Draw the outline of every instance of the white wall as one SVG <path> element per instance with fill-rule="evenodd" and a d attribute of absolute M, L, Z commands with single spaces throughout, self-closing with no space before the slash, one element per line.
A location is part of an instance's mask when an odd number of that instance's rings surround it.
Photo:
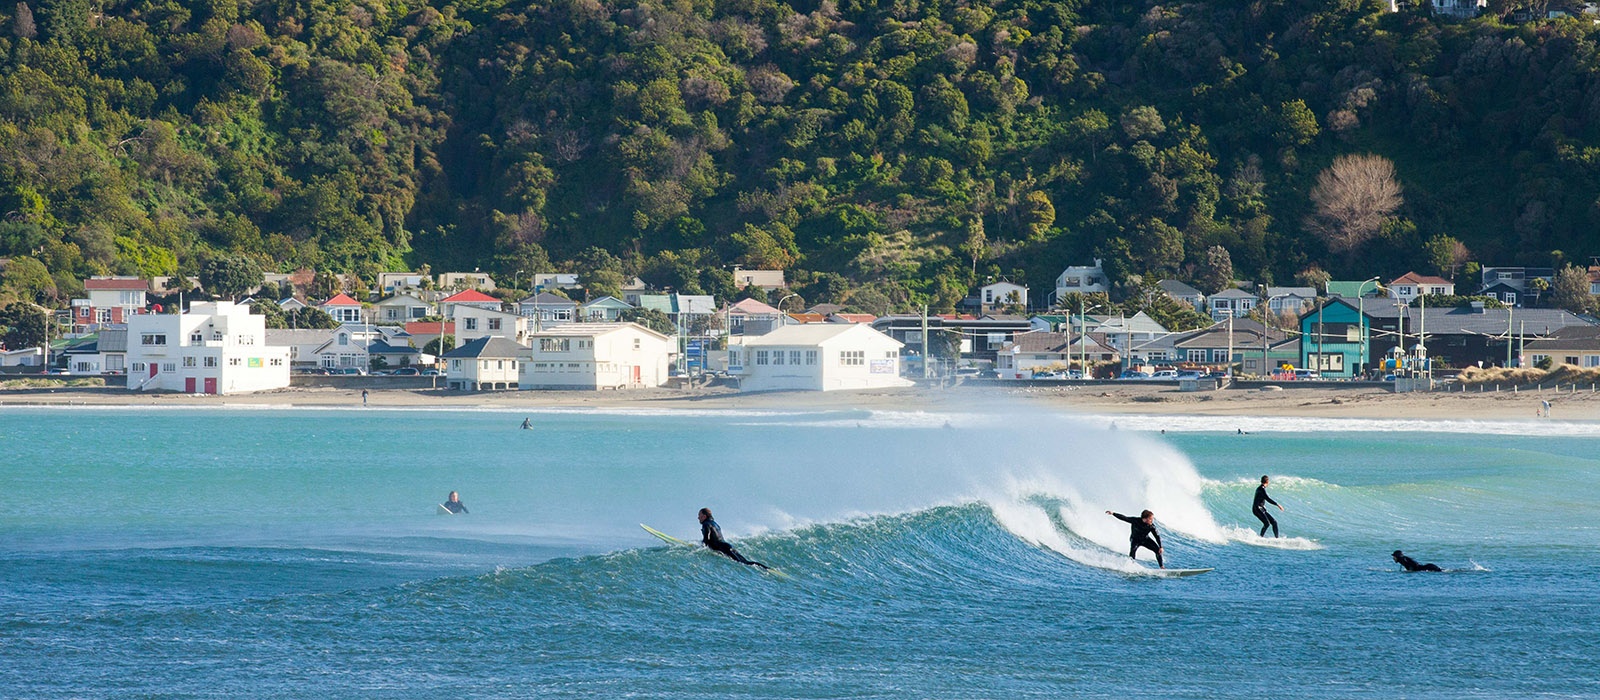
<path fill-rule="evenodd" d="M 290 354 L 287 346 L 268 346 L 265 342 L 265 319 L 229 302 L 195 303 L 188 314 L 142 314 L 129 319 L 127 359 L 129 389 L 206 392 L 208 379 L 214 380 L 216 393 L 227 394 L 282 388 L 289 386 Z"/>

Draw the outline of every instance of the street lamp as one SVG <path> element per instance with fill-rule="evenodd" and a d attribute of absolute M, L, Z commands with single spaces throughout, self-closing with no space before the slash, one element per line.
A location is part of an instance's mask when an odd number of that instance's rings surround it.
<path fill-rule="evenodd" d="M 1367 351 L 1369 340 L 1364 312 L 1364 301 L 1363 290 L 1366 284 L 1376 282 L 1380 279 L 1376 276 L 1361 283 L 1357 288 L 1358 306 L 1358 325 L 1360 340 L 1358 371 L 1364 376 L 1367 357 Z"/>
<path fill-rule="evenodd" d="M 786 316 L 783 311 L 783 304 L 788 299 L 793 297 L 800 296 L 796 293 L 791 293 L 781 298 L 776 307 L 779 313 L 779 317 L 780 325 L 785 326 L 787 325 Z"/>

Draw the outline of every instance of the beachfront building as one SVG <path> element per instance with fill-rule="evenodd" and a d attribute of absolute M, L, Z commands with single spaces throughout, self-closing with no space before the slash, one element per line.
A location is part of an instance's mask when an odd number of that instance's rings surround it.
<path fill-rule="evenodd" d="M 563 389 L 586 390 L 658 387 L 666 383 L 676 345 L 675 339 L 634 323 L 570 323 L 542 329 L 530 336 L 530 348 L 521 373 L 521 389 Z"/>
<path fill-rule="evenodd" d="M 823 324 L 786 325 L 761 336 L 747 336 L 729 346 L 729 372 L 739 378 L 740 391 L 821 391 L 899 387 L 912 386 L 911 382 L 900 377 L 900 342 L 864 324 Z"/>
<path fill-rule="evenodd" d="M 66 358 L 65 366 L 70 374 L 80 375 L 123 374 L 126 368 L 127 331 L 125 326 L 108 326 L 102 327 L 95 333 L 68 344 L 59 353 Z"/>
<path fill-rule="evenodd" d="M 1567 365 L 1589 369 L 1600 367 L 1600 326 L 1570 326 L 1559 329 L 1545 338 L 1528 342 L 1522 349 L 1521 355 L 1525 358 L 1524 366 L 1537 366 L 1547 358 L 1552 366 Z"/>
<path fill-rule="evenodd" d="M 142 313 L 148 302 L 149 282 L 137 277 L 92 277 L 83 281 L 86 292 L 86 298 L 71 300 L 72 318 L 72 333 L 79 334 L 91 333 L 103 326 L 124 323 L 134 314 Z"/>
<path fill-rule="evenodd" d="M 1475 366 L 1521 366 L 1519 347 L 1552 336 L 1564 328 L 1593 326 L 1590 320 L 1560 309 L 1492 309 L 1478 302 L 1461 307 L 1440 307 L 1416 308 L 1398 303 L 1366 302 L 1363 307 L 1346 298 L 1334 298 L 1301 317 L 1301 361 L 1297 366 L 1315 369 L 1328 377 L 1350 377 L 1387 368 L 1384 361 L 1395 354 L 1431 358 L 1433 369 Z"/>
<path fill-rule="evenodd" d="M 1115 349 L 1095 338 L 1094 334 L 1084 335 L 1062 332 L 1037 332 L 1016 336 L 1014 341 L 1003 346 L 998 352 L 995 366 L 998 377 L 1002 379 L 1030 379 L 1036 372 L 1081 367 L 1085 358 L 1091 363 L 1117 361 L 1121 358 Z"/>
<path fill-rule="evenodd" d="M 534 320 L 518 314 L 469 306 L 458 306 L 455 312 L 456 341 L 458 345 L 463 345 L 479 337 L 492 336 L 509 339 L 519 344 L 525 344 L 529 335 L 535 327 Z"/>
<path fill-rule="evenodd" d="M 953 348 L 958 350 L 961 361 L 993 365 L 998 351 L 1018 335 L 1032 331 L 1029 319 L 1007 315 L 985 315 L 981 316 L 945 314 L 926 317 L 928 343 L 936 356 L 944 354 L 943 348 Z M 921 315 L 889 315 L 876 318 L 869 326 L 887 335 L 901 344 L 902 362 L 914 373 L 921 374 L 923 370 L 923 319 Z"/>
<path fill-rule="evenodd" d="M 289 347 L 266 344 L 265 316 L 251 314 L 248 307 L 220 301 L 193 303 L 187 312 L 179 314 L 139 314 L 129 320 L 127 332 L 128 389 L 134 390 L 180 391 L 186 393 L 226 394 L 282 388 L 289 385 Z"/>
<path fill-rule="evenodd" d="M 445 361 L 447 385 L 451 390 L 472 391 L 518 389 L 520 371 L 527 354 L 527 348 L 504 338 L 496 336 L 481 336 L 440 356 Z"/>
<path fill-rule="evenodd" d="M 1235 365 L 1242 374 L 1266 377 L 1284 364 L 1298 362 L 1298 340 L 1282 329 L 1265 325 L 1252 319 L 1241 318 L 1217 323 L 1207 328 L 1184 333 L 1172 339 L 1172 361 L 1188 366 L 1232 372 Z"/>

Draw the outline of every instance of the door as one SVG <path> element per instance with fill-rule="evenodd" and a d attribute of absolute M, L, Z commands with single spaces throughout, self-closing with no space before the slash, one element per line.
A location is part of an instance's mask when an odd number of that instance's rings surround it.
<path fill-rule="evenodd" d="M 153 378 L 156 376 L 158 369 L 158 362 L 150 362 L 149 365 L 149 377 Z"/>
<path fill-rule="evenodd" d="M 204 393 L 209 394 L 217 394 L 217 378 L 204 378 Z"/>
<path fill-rule="evenodd" d="M 185 380 L 185 393 L 194 394 L 196 387 L 196 380 L 192 377 L 187 377 Z"/>
<path fill-rule="evenodd" d="M 641 384 L 641 366 L 632 366 L 632 382 L 635 384 Z"/>

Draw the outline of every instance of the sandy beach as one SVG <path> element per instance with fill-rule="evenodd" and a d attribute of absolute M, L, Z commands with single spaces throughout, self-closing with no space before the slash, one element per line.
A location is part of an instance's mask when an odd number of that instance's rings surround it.
<path fill-rule="evenodd" d="M 464 393 L 435 390 L 369 389 L 368 402 L 371 407 L 515 409 L 589 408 L 671 410 L 852 410 L 962 412 L 998 405 L 1093 414 L 1185 415 L 1489 420 L 1534 419 L 1543 401 L 1551 402 L 1551 418 L 1562 420 L 1600 420 L 1600 395 L 1585 388 L 1577 392 L 1544 390 L 1452 393 L 1395 393 L 1377 387 L 1287 387 L 1280 390 L 1234 389 L 1206 392 L 1180 392 L 1175 387 L 1131 384 L 1110 386 L 973 386 L 855 391 L 742 394 L 724 389 L 611 391 L 511 391 Z M 204 406 L 361 407 L 360 389 L 300 388 L 226 396 L 133 393 L 113 388 L 0 389 L 0 407 L 38 405 L 199 407 Z"/>

